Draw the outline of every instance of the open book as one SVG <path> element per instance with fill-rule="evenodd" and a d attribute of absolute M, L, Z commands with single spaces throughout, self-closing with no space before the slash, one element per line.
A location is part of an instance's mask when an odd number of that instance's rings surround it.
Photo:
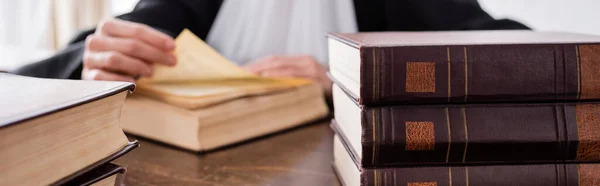
<path fill-rule="evenodd" d="M 142 94 L 129 97 L 123 107 L 122 126 L 125 131 L 131 134 L 159 141 L 193 151 L 207 151 L 311 122 L 326 117 L 329 113 L 321 86 L 306 79 L 286 78 L 266 78 L 253 75 L 226 59 L 188 30 L 184 30 L 176 39 L 176 46 L 175 53 L 179 63 L 174 67 L 162 66 L 158 65 L 154 67 L 154 75 L 150 78 L 140 79 L 138 83 L 136 93 Z"/>
<path fill-rule="evenodd" d="M 200 108 L 241 97 L 268 93 L 274 91 L 310 84 L 310 80 L 294 78 L 266 78 L 258 76 L 244 70 L 224 57 L 188 30 L 184 29 L 176 39 L 176 44 L 175 55 L 178 61 L 177 65 L 173 67 L 159 65 L 155 65 L 153 76 L 149 78 L 143 78 L 139 80 L 138 85 L 140 93 L 166 102 L 175 105 L 189 109 L 195 109 Z"/>

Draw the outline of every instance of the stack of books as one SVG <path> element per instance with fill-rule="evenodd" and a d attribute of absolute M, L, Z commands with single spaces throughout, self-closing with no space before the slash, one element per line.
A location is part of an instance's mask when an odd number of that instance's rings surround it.
<path fill-rule="evenodd" d="M 93 81 L 62 80 L 35 78 L 0 73 L 0 185 L 116 185 L 125 168 L 109 163 L 139 146 L 137 141 L 130 142 L 120 127 L 120 119 L 122 106 L 128 94 L 134 89 L 134 85 L 129 83 Z"/>
<path fill-rule="evenodd" d="M 176 66 L 172 67 L 157 65 L 153 67 L 154 71 L 153 77 L 139 79 L 134 95 L 126 100 L 123 110 L 122 124 L 124 129 L 127 133 L 161 142 L 195 152 L 209 151 L 322 119 L 328 116 L 329 112 L 321 86 L 307 79 L 285 78 L 268 78 L 257 76 L 245 70 L 222 56 L 190 31 L 185 28 L 175 40 L 176 46 L 174 53 L 178 61 Z"/>
<path fill-rule="evenodd" d="M 336 134 L 334 138 L 334 166 L 343 185 L 399 185 L 418 186 L 453 185 L 600 185 L 600 138 L 600 76 L 600 36 L 549 32 L 517 31 L 440 31 L 435 32 L 385 32 L 329 35 L 330 77 L 334 82 L 333 95 L 335 118 L 331 125 Z"/>

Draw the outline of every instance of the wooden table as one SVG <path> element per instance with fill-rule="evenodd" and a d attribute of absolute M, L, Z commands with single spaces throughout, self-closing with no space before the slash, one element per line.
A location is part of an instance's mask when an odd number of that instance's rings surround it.
<path fill-rule="evenodd" d="M 129 170 L 125 175 L 125 185 L 209 185 L 213 186 L 224 185 L 311 185 L 340 185 L 332 169 L 331 163 L 333 159 L 332 144 L 333 133 L 326 122 L 322 122 L 292 129 L 251 141 L 235 145 L 204 154 L 198 154 L 151 141 L 130 137 L 140 141 L 140 147 L 113 162 L 125 167 Z"/>

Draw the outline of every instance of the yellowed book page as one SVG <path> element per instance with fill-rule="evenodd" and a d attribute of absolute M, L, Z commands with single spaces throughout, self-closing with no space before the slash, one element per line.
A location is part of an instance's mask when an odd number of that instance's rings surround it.
<path fill-rule="evenodd" d="M 207 97 L 236 92 L 254 92 L 258 90 L 274 90 L 304 85 L 311 83 L 307 80 L 290 78 L 273 79 L 267 78 L 259 78 L 255 79 L 241 79 L 221 80 L 175 83 L 156 83 L 149 87 L 142 86 L 140 89 L 147 91 L 152 91 L 161 94 L 183 97 L 192 97 L 196 98 L 203 97 Z"/>
<path fill-rule="evenodd" d="M 156 64 L 153 67 L 154 71 L 152 77 L 140 79 L 141 83 L 165 82 L 188 81 L 223 79 L 238 78 L 258 78 L 258 77 L 248 72 L 231 62 L 187 29 L 185 28 L 175 40 L 176 47 L 174 53 L 178 63 L 173 67 Z"/>
<path fill-rule="evenodd" d="M 206 107 L 229 101 L 237 98 L 258 95 L 265 95 L 273 93 L 279 93 L 297 89 L 283 86 L 278 87 L 268 87 L 270 89 L 246 87 L 246 89 L 241 88 L 237 89 L 217 88 L 213 89 L 221 91 L 205 91 L 208 92 L 213 92 L 216 94 L 189 94 L 190 96 L 183 96 L 172 95 L 172 93 L 181 93 L 187 91 L 176 91 L 172 90 L 181 88 L 168 88 L 164 87 L 156 88 L 152 90 L 147 90 L 137 91 L 138 94 L 147 96 L 157 100 L 183 108 L 192 110 Z M 314 84 L 307 84 L 309 85 L 298 86 L 298 88 L 303 87 L 315 87 L 320 88 L 320 85 Z M 166 89 L 168 93 L 160 93 L 162 88 Z M 158 92 L 151 92 L 153 91 L 160 91 Z M 204 95 L 202 96 L 196 96 L 198 95 Z M 182 95 L 186 94 L 178 94 Z"/>
<path fill-rule="evenodd" d="M 178 60 L 177 66 L 172 67 L 160 65 L 155 65 L 153 76 L 149 78 L 143 78 L 138 81 L 138 90 L 143 94 L 164 100 L 173 100 L 165 98 L 171 96 L 186 98 L 210 98 L 219 97 L 223 99 L 232 99 L 253 94 L 259 94 L 308 84 L 312 82 L 308 79 L 294 78 L 268 78 L 257 76 L 241 68 L 236 64 L 231 62 L 216 51 L 210 46 L 194 35 L 191 31 L 184 29 L 176 39 L 176 44 L 175 55 Z M 191 105 L 196 108 L 199 105 Z"/>

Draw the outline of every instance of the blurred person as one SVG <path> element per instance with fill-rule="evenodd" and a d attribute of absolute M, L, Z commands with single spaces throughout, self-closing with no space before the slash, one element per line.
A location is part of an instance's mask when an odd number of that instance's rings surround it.
<path fill-rule="evenodd" d="M 530 29 L 523 24 L 507 19 L 494 19 L 483 10 L 476 0 L 223 0 L 141 0 L 131 12 L 99 23 L 97 28 L 85 31 L 75 37 L 67 47 L 50 58 L 18 69 L 15 73 L 25 75 L 41 77 L 98 80 L 110 80 L 135 82 L 137 77 L 152 75 L 152 64 L 175 65 L 178 60 L 169 52 L 175 48 L 173 39 L 186 27 L 227 58 L 248 70 L 261 76 L 282 77 L 299 77 L 310 78 L 323 86 L 326 96 L 330 97 L 331 81 L 326 77 L 327 65 L 327 47 L 326 34 L 332 32 L 403 31 L 476 30 L 509 29 Z"/>

